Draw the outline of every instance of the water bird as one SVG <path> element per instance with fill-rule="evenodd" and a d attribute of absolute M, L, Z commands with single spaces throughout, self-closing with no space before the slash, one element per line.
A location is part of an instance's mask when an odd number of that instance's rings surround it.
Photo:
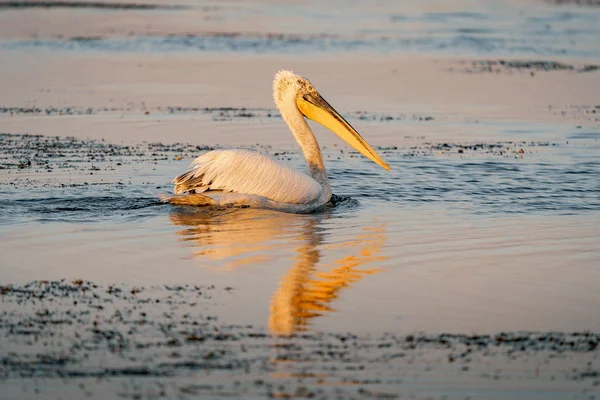
<path fill-rule="evenodd" d="M 305 117 L 321 124 L 335 133 L 363 155 L 389 171 L 389 167 L 368 143 L 362 137 L 317 91 L 309 80 L 290 71 L 282 70 L 275 74 L 273 85 L 273 93 L 274 101 L 284 120 L 294 136 L 302 151 L 307 164 L 307 173 L 299 172 L 272 158 L 255 151 L 238 149 L 209 151 L 195 159 L 191 165 L 192 169 L 178 176 L 173 180 L 175 196 L 161 196 L 163 201 L 178 205 L 192 205 L 233 206 L 250 207 L 296 213 L 308 213 L 318 210 L 330 201 L 332 194 L 331 186 L 327 176 L 320 148 L 312 131 L 306 122 Z"/>

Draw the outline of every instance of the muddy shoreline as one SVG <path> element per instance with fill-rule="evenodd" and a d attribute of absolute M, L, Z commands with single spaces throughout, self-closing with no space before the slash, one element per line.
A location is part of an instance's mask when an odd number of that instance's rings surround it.
<path fill-rule="evenodd" d="M 172 379 L 182 375 L 196 377 L 197 383 L 172 383 L 164 389 L 164 396 L 213 395 L 251 396 L 324 398 L 333 395 L 326 382 L 341 379 L 340 393 L 366 398 L 400 398 L 400 394 L 414 390 L 414 383 L 406 374 L 418 375 L 427 382 L 427 376 L 483 382 L 503 381 L 506 386 L 525 380 L 532 386 L 545 382 L 574 382 L 582 393 L 600 384 L 600 371 L 597 367 L 599 332 L 500 332 L 492 334 L 420 333 L 397 335 L 393 333 L 363 336 L 350 333 L 302 333 L 280 336 L 271 334 L 259 326 L 223 325 L 210 310 L 222 295 L 235 296 L 237 288 L 208 285 L 168 285 L 148 287 L 118 284 L 104 285 L 82 280 L 64 281 L 35 281 L 24 284 L 1 284 L 0 295 L 3 309 L 0 320 L 0 342 L 3 349 L 11 349 L 0 356 L 0 379 L 6 383 L 13 379 L 35 380 L 34 386 L 44 393 L 44 384 L 57 378 L 85 392 L 90 377 L 105 385 L 123 378 Z M 147 391 L 157 385 L 149 380 L 138 381 L 138 398 L 152 398 Z M 286 372 L 284 376 L 277 372 L 284 364 Z M 486 367 L 491 362 L 506 367 Z M 516 365 L 528 365 L 522 372 Z"/>

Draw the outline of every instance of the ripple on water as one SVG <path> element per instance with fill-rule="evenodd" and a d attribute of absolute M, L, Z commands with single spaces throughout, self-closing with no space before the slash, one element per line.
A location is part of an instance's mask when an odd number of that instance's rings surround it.
<path fill-rule="evenodd" d="M 0 221 L 19 222 L 27 221 L 50 222 L 80 222 L 114 218 L 121 216 L 134 217 L 145 217 L 158 215 L 158 208 L 163 205 L 157 198 L 101 196 L 70 197 L 58 197 L 39 199 L 10 199 L 0 201 Z"/>
<path fill-rule="evenodd" d="M 528 159 L 476 157 L 407 157 L 398 152 L 387 152 L 386 158 L 391 166 L 391 172 L 381 171 L 364 160 L 347 163 L 335 162 L 329 170 L 333 191 L 338 195 L 333 198 L 333 212 L 339 213 L 361 206 L 369 207 L 370 201 L 377 200 L 392 204 L 438 204 L 483 215 L 522 214 L 571 214 L 600 209 L 600 162 L 595 160 L 591 149 L 586 152 L 576 151 L 564 160 L 557 159 L 552 162 Z M 21 197 L 18 189 L 0 202 L 0 217 L 3 221 L 46 220 L 80 221 L 123 216 L 154 216 L 165 212 L 155 195 L 168 178 L 160 176 L 144 177 L 144 183 L 118 184 L 115 188 L 86 186 L 66 188 L 25 189 L 34 197 Z M 302 168 L 302 159 L 294 156 L 289 162 L 296 168 Z"/>
<path fill-rule="evenodd" d="M 596 326 L 588 317 L 597 296 L 591 296 L 598 272 L 591 266 L 598 258 L 598 235 L 593 220 L 600 209 L 600 165 L 595 147 L 581 144 L 565 146 L 513 146 L 506 154 L 506 145 L 455 145 L 423 144 L 416 153 L 413 149 L 388 147 L 383 155 L 392 168 L 389 172 L 343 149 L 327 150 L 325 154 L 334 193 L 333 206 L 312 215 L 298 215 L 247 209 L 185 209 L 160 203 L 154 195 L 171 189 L 169 180 L 188 165 L 170 155 L 160 162 L 146 156 L 155 150 L 107 156 L 102 163 L 94 161 L 94 175 L 88 174 L 90 162 L 57 169 L 52 159 L 68 159 L 76 155 L 35 159 L 31 167 L 19 165 L 8 159 L 2 172 L 9 180 L 0 183 L 0 228 L 4 234 L 1 248 L 7 267 L 2 269 L 0 279 L 63 277 L 155 282 L 195 280 L 237 288 L 218 317 L 237 323 L 268 322 L 272 329 L 287 331 L 299 330 L 380 329 L 504 329 L 507 323 L 513 329 L 566 329 L 570 321 L 553 318 L 558 308 L 582 329 Z M 301 170 L 304 162 L 297 152 L 287 152 L 286 163 Z M 507 314 L 504 301 L 511 301 L 516 311 Z M 547 292 L 564 294 L 567 300 L 555 300 Z M 530 322 L 527 312 L 545 315 Z M 95 143 L 78 143 L 82 153 Z M 50 168 L 35 169 L 38 162 Z M 443 316 L 438 310 L 449 306 Z"/>
<path fill-rule="evenodd" d="M 532 162 L 524 160 L 476 160 L 421 158 L 396 158 L 389 160 L 392 170 L 382 176 L 375 171 L 358 173 L 353 169 L 337 169 L 332 171 L 334 187 L 338 192 L 359 198 L 374 198 L 393 203 L 448 203 L 454 208 L 468 209 L 478 214 L 527 214 L 546 213 L 567 214 L 600 209 L 600 165 L 595 161 L 572 162 L 555 164 Z M 360 181 L 357 176 L 363 177 Z"/>

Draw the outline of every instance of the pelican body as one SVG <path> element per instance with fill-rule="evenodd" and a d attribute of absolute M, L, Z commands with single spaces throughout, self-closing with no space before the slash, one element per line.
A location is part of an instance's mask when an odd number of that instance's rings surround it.
<path fill-rule="evenodd" d="M 176 196 L 162 199 L 173 204 L 228 206 L 237 206 L 259 208 L 298 213 L 308 213 L 318 210 L 330 201 L 332 193 L 319 145 L 312 131 L 306 122 L 305 117 L 320 123 L 335 133 L 362 154 L 388 171 L 389 167 L 351 125 L 326 101 L 322 97 L 308 80 L 289 71 L 281 70 L 275 76 L 273 86 L 274 101 L 282 116 L 300 146 L 307 164 L 307 174 L 293 169 L 268 156 L 249 150 L 217 150 L 208 152 L 193 160 L 190 170 L 174 178 Z"/>

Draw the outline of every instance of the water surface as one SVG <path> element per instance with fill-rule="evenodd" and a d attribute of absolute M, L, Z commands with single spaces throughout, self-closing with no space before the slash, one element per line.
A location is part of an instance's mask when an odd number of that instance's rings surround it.
<path fill-rule="evenodd" d="M 301 54 L 328 53 L 417 53 L 459 55 L 525 56 L 595 58 L 600 57 L 600 47 L 596 39 L 600 33 L 600 12 L 598 7 L 582 7 L 571 4 L 554 4 L 544 1 L 477 1 L 463 0 L 447 4 L 436 1 L 406 2 L 381 1 L 373 3 L 313 2 L 278 4 L 267 2 L 228 2 L 184 1 L 172 9 L 156 8 L 141 9 L 64 7 L 47 10 L 8 8 L 0 15 L 13 28 L 11 38 L 0 43 L 2 49 L 38 49 L 119 52 L 210 52 Z M 21 30 L 11 19 L 25 14 L 38 21 L 37 29 Z M 42 17 L 47 13 L 60 21 L 69 17 L 78 19 L 77 23 L 49 25 Z"/>
<path fill-rule="evenodd" d="M 462 0 L 451 2 L 217 2 L 195 1 L 139 3 L 70 2 L 0 6 L 0 60 L 0 140 L 0 376 L 6 397 L 209 398 L 588 398 L 598 385 L 598 357 L 600 257 L 600 79 L 600 8 L 588 2 Z M 336 200 L 319 213 L 300 215 L 236 208 L 201 209 L 161 204 L 156 195 L 172 191 L 171 179 L 185 170 L 192 159 L 213 148 L 251 148 L 301 170 L 303 159 L 271 100 L 271 76 L 282 67 L 305 75 L 391 165 L 389 173 L 361 157 L 320 126 L 312 125 L 321 146 Z"/>
<path fill-rule="evenodd" d="M 41 163 L 45 168 L 5 169 L 1 215 L 5 261 L 2 279 L 23 282 L 35 279 L 91 279 L 97 282 L 143 284 L 190 282 L 234 288 L 218 313 L 224 321 L 260 325 L 277 333 L 303 331 L 402 332 L 494 332 L 500 330 L 598 330 L 595 312 L 599 302 L 595 289 L 600 273 L 595 265 L 599 256 L 600 164 L 596 140 L 572 139 L 555 145 L 530 143 L 465 146 L 442 144 L 420 146 L 431 151 L 415 155 L 413 149 L 379 149 L 391 168 L 389 174 L 346 150 L 325 151 L 334 193 L 341 196 L 333 206 L 311 216 L 245 209 L 198 209 L 160 204 L 155 195 L 170 190 L 169 179 L 185 168 L 187 160 L 175 160 L 170 152 L 152 153 L 165 161 L 149 162 L 142 147 L 128 155 L 107 156 L 103 161 L 76 160 L 80 152 L 68 153 L 61 162 L 69 167 Z M 299 169 L 304 162 L 298 152 L 269 150 Z M 98 151 L 108 144 L 87 144 Z"/>

